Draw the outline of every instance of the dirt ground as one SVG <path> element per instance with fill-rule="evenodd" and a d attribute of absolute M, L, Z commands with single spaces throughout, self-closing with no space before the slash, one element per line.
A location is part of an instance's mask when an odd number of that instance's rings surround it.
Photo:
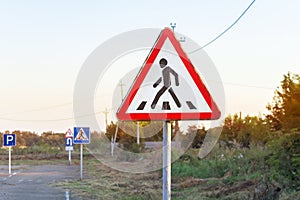
<path fill-rule="evenodd" d="M 161 170 L 146 173 L 136 174 L 116 171 L 93 159 L 85 160 L 84 171 L 84 178 L 82 181 L 76 180 L 65 180 L 56 182 L 55 186 L 62 188 L 68 188 L 75 194 L 87 199 L 120 200 L 153 200 L 162 199 L 162 175 Z M 232 175 L 228 174 L 221 178 L 210 178 L 202 179 L 190 177 L 172 177 L 171 193 L 172 197 L 172 200 L 212 200 L 216 199 L 229 200 L 247 200 L 251 199 L 256 200 L 263 199 L 274 200 L 278 199 L 279 192 L 273 192 L 269 195 L 265 194 L 266 190 L 276 190 L 276 188 L 270 185 L 263 184 L 256 180 L 243 180 L 226 183 L 225 179 L 227 179 Z"/>
<path fill-rule="evenodd" d="M 39 165 L 35 166 L 25 165 L 19 165 L 13 166 L 12 175 L 8 175 L 8 165 L 0 165 L 0 199 L 11 200 L 36 200 L 38 199 L 48 200 L 58 199 L 56 200 L 65 199 L 81 199 L 80 197 L 73 195 L 71 190 L 65 189 L 61 189 L 56 187 L 52 187 L 51 184 L 57 182 L 57 181 L 79 179 L 79 167 L 75 165 L 71 166 L 60 164 L 56 165 Z"/>
<path fill-rule="evenodd" d="M 13 200 L 57 199 L 74 200 L 88 199 L 123 200 L 147 200 L 151 199 L 156 200 L 162 198 L 162 175 L 161 170 L 147 173 L 135 174 L 117 171 L 112 169 L 93 158 L 84 158 L 83 180 L 79 180 L 79 162 L 74 160 L 71 166 L 67 165 L 64 160 L 54 160 L 49 162 L 44 160 L 34 161 L 21 160 L 21 164 L 13 165 L 13 175 L 8 176 L 8 165 L 0 165 L 0 199 Z M 230 178 L 231 174 L 228 174 L 221 178 L 210 178 L 202 179 L 190 177 L 172 177 L 172 200 L 180 200 L 184 199 L 197 200 L 201 199 L 206 200 L 220 199 L 225 200 L 271 199 L 273 200 L 278 199 L 282 200 L 293 199 L 299 199 L 299 194 L 294 193 L 297 196 L 288 196 L 288 198 L 279 198 L 279 191 L 270 193 L 270 195 L 263 194 L 267 191 L 277 190 L 277 187 L 257 181 L 256 179 L 250 180 L 243 180 L 231 182 L 224 182 L 224 180 Z M 267 196 L 269 198 L 262 198 Z"/>

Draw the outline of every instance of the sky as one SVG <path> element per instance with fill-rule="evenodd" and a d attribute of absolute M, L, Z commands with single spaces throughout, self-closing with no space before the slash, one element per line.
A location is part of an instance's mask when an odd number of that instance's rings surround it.
<path fill-rule="evenodd" d="M 228 27 L 243 11 L 252 1 L 229 0 L 193 1 L 189 0 L 180 2 L 168 1 L 109 1 L 105 2 L 99 1 L 15 1 L 0 1 L 0 103 L 0 132 L 7 130 L 27 130 L 39 132 L 47 131 L 64 132 L 74 125 L 73 112 L 73 94 L 75 81 L 82 65 L 89 55 L 102 43 L 114 36 L 127 31 L 144 28 L 157 28 L 162 29 L 170 26 L 170 22 L 176 22 L 175 32 L 179 32 L 190 37 L 201 46 L 207 43 Z M 262 115 L 267 112 L 265 106 L 271 101 L 276 87 L 280 85 L 283 75 L 289 72 L 300 74 L 300 58 L 299 54 L 300 38 L 300 14 L 298 10 L 300 2 L 296 0 L 283 1 L 277 0 L 256 0 L 253 6 L 237 24 L 220 38 L 205 48 L 206 53 L 213 61 L 223 82 L 226 101 L 226 114 L 232 114 L 242 112 L 243 116 L 248 115 Z M 100 123 L 104 123 L 104 114 L 105 106 L 101 106 L 103 98 L 97 97 L 95 110 Z"/>

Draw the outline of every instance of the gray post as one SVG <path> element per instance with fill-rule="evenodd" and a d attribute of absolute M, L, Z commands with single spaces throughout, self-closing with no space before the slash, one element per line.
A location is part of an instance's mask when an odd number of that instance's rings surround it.
<path fill-rule="evenodd" d="M 80 178 L 82 181 L 83 177 L 83 172 L 82 174 L 83 168 L 82 170 L 83 162 L 83 144 L 80 144 Z"/>
<path fill-rule="evenodd" d="M 140 144 L 140 132 L 139 125 L 139 121 L 137 121 L 137 144 Z"/>
<path fill-rule="evenodd" d="M 164 121 L 163 126 L 163 200 L 170 200 L 171 198 L 171 123 L 168 121 Z"/>
<path fill-rule="evenodd" d="M 113 157 L 114 153 L 114 150 L 116 142 L 117 135 L 118 129 L 118 121 L 116 124 L 116 129 L 113 143 L 112 148 L 111 154 Z"/>
<path fill-rule="evenodd" d="M 113 156 L 113 154 L 114 142 L 113 135 L 111 138 L 111 156 Z"/>
<path fill-rule="evenodd" d="M 9 146 L 9 175 L 11 175 L 11 146 Z"/>
<path fill-rule="evenodd" d="M 69 165 L 71 165 L 71 150 L 69 150 Z"/>

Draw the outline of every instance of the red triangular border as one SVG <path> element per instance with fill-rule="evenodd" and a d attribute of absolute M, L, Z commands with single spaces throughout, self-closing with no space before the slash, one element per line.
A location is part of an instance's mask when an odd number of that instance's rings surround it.
<path fill-rule="evenodd" d="M 65 132 L 65 138 L 69 138 L 74 136 L 67 136 L 67 135 L 69 131 L 73 134 L 70 128 Z"/>
<path fill-rule="evenodd" d="M 218 108 L 194 67 L 183 50 L 178 40 L 176 39 L 174 34 L 171 29 L 165 28 L 160 34 L 156 42 L 149 55 L 146 59 L 142 68 L 136 78 L 129 92 L 123 101 L 119 109 L 116 114 L 118 119 L 127 121 L 130 120 L 146 121 L 153 120 L 207 120 L 218 119 L 221 114 Z M 194 81 L 200 92 L 203 96 L 206 102 L 209 106 L 212 112 L 208 112 L 190 113 L 187 112 L 183 113 L 126 113 L 127 110 L 132 101 L 149 71 L 151 67 L 162 47 L 168 37 L 177 53 Z"/>

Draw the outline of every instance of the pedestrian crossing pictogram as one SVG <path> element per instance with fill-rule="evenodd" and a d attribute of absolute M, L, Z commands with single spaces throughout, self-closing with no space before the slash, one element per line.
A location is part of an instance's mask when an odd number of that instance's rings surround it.
<path fill-rule="evenodd" d="M 163 109 L 161 110 L 171 110 L 170 103 L 168 101 L 164 101 L 161 108 Z M 191 101 L 187 101 L 185 102 L 189 109 L 191 110 L 195 110 L 196 108 Z M 143 110 L 145 107 L 147 103 L 147 101 L 142 101 L 140 105 L 138 106 L 137 110 Z"/>
<path fill-rule="evenodd" d="M 74 141 L 73 139 L 74 144 L 89 144 L 90 142 L 90 129 L 87 127 L 74 127 Z"/>
<path fill-rule="evenodd" d="M 75 138 L 75 140 L 88 140 L 88 138 L 84 130 L 82 129 L 84 128 L 80 128 L 79 132 L 78 133 Z"/>

